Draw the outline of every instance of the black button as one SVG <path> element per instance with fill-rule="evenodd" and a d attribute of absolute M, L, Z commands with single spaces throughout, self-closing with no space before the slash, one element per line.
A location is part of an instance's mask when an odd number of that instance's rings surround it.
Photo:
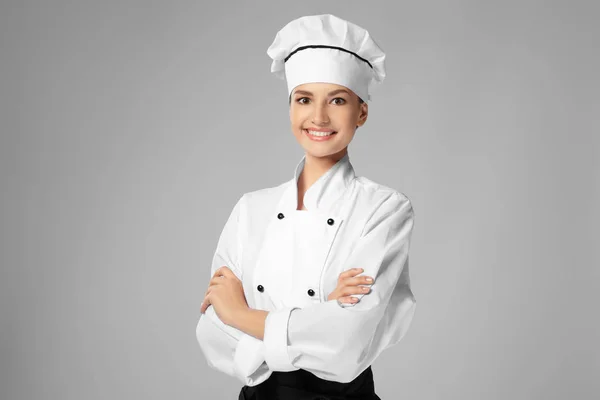
<path fill-rule="evenodd" d="M 279 213 L 277 217 L 279 218 L 277 219 L 283 219 L 284 218 L 284 214 L 283 213 Z"/>
<path fill-rule="evenodd" d="M 333 225 L 334 224 L 334 220 L 330 218 L 327 220 L 327 222 L 329 225 Z"/>
<path fill-rule="evenodd" d="M 264 291 L 264 287 L 261 285 L 259 285 L 258 284 L 257 289 L 259 292 L 263 292 Z"/>
<path fill-rule="evenodd" d="M 314 296 L 315 293 L 313 289 L 309 289 L 308 291 L 308 295 L 310 296 Z"/>

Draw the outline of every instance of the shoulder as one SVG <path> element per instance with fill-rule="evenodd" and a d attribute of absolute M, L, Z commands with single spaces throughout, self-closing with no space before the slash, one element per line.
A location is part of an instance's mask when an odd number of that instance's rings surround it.
<path fill-rule="evenodd" d="M 403 192 L 384 184 L 372 180 L 363 176 L 357 176 L 354 181 L 357 196 L 363 198 L 366 203 L 370 204 L 373 213 L 378 210 L 386 209 L 391 210 L 405 209 L 413 213 L 412 203 L 408 196 Z"/>
<path fill-rule="evenodd" d="M 389 232 L 401 232 L 406 227 L 411 230 L 414 223 L 414 213 L 412 204 L 409 198 L 403 192 L 389 186 L 374 181 L 364 177 L 357 177 L 355 180 L 355 190 L 357 194 L 357 203 L 362 203 L 366 212 L 363 218 L 363 224 L 361 236 L 366 236 L 383 229 L 389 229 Z"/>
<path fill-rule="evenodd" d="M 248 204 L 259 204 L 264 205 L 273 202 L 277 202 L 282 194 L 283 194 L 290 184 L 290 181 L 287 181 L 276 186 L 259 189 L 243 193 L 242 199 Z"/>
<path fill-rule="evenodd" d="M 275 186 L 244 192 L 239 201 L 241 204 L 242 213 L 245 215 L 252 215 L 260 217 L 263 213 L 270 212 L 275 209 L 281 198 L 286 191 L 290 186 L 292 181 L 288 181 Z"/>

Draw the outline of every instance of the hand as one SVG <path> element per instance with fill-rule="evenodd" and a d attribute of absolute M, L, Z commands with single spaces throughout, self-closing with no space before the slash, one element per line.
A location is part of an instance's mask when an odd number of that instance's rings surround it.
<path fill-rule="evenodd" d="M 355 268 L 343 272 L 339 275 L 337 287 L 328 297 L 328 301 L 336 299 L 341 303 L 347 303 L 354 304 L 360 300 L 349 295 L 356 294 L 366 294 L 370 292 L 370 288 L 366 286 L 362 286 L 361 284 L 369 285 L 373 283 L 373 281 L 369 282 L 368 279 L 373 278 L 366 276 L 355 276 L 365 271 L 361 268 Z"/>
<path fill-rule="evenodd" d="M 210 287 L 218 282 L 213 279 L 216 278 L 224 278 L 223 272 L 221 268 L 220 268 L 215 271 L 209 282 L 209 287 L 208 287 L 201 305 L 201 310 L 200 308 L 201 313 L 205 313 L 206 309 L 210 306 L 212 305 L 210 301 L 207 297 L 210 291 Z M 224 268 L 225 266 L 221 267 Z"/>
<path fill-rule="evenodd" d="M 203 302 L 201 306 L 201 312 L 204 313 L 209 306 L 212 305 L 217 315 L 222 322 L 228 325 L 232 325 L 236 318 L 240 313 L 249 309 L 245 296 L 242 283 L 233 272 L 227 266 L 223 266 L 216 270 L 211 279 Z"/>

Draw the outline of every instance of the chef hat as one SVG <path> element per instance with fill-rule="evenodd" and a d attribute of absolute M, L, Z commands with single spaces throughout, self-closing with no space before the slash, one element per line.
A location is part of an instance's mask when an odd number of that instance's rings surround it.
<path fill-rule="evenodd" d="M 376 83 L 381 83 L 385 77 L 385 54 L 371 37 L 368 31 L 359 26 L 330 14 L 305 16 L 290 22 L 279 31 L 266 53 L 273 59 L 271 70 L 278 78 L 287 80 L 288 97 L 297 85 L 312 82 L 324 82 L 342 85 L 350 89 L 365 101 L 370 100 L 369 89 Z"/>

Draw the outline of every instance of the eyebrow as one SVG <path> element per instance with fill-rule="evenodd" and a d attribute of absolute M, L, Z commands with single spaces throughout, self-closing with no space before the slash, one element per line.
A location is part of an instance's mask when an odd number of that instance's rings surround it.
<path fill-rule="evenodd" d="M 328 96 L 332 96 L 339 93 L 345 93 L 349 95 L 351 94 L 346 90 L 344 89 L 336 89 L 328 94 Z M 302 90 L 298 90 L 293 93 L 295 94 L 300 94 L 312 96 L 312 93 L 308 91 Z"/>

